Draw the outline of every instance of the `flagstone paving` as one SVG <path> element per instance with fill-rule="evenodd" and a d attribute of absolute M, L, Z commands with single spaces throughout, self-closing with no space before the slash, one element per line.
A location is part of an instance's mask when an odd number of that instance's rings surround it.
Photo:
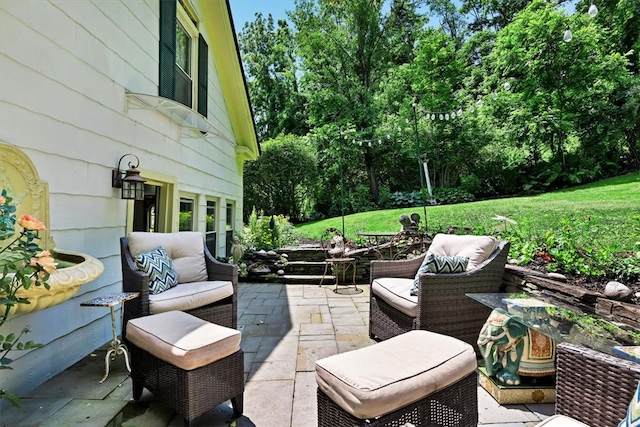
<path fill-rule="evenodd" d="M 240 283 L 239 287 L 238 310 L 238 327 L 242 333 L 242 345 L 245 355 L 244 415 L 234 421 L 229 401 L 222 404 L 199 419 L 196 425 L 212 427 L 313 427 L 317 425 L 315 362 L 325 357 L 375 344 L 368 334 L 369 287 L 359 285 L 363 293 L 335 294 L 332 286 Z M 22 398 L 22 409 L 3 406 L 0 415 L 0 426 L 62 426 L 149 427 L 182 426 L 183 420 L 146 390 L 140 402 L 131 402 L 131 384 L 121 357 L 112 364 L 111 373 L 103 384 L 98 383 L 103 374 L 106 345 Z M 553 404 L 517 405 L 501 406 L 479 386 L 479 425 L 485 427 L 532 427 L 553 413 Z"/>

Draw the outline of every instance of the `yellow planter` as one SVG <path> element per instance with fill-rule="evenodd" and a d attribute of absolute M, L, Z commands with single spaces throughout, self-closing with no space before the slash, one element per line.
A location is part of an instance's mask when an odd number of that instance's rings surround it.
<path fill-rule="evenodd" d="M 29 298 L 30 304 L 20 304 L 14 305 L 10 311 L 10 314 L 14 314 L 27 313 L 47 308 L 61 303 L 73 297 L 78 291 L 82 285 L 98 278 L 104 272 L 104 266 L 99 260 L 86 254 L 64 250 L 55 250 L 54 255 L 55 259 L 66 263 L 73 263 L 74 265 L 58 269 L 54 273 L 50 275 L 48 282 L 50 289 L 48 290 L 42 286 L 32 286 L 27 290 L 22 289 L 16 293 L 17 298 Z M 5 305 L 0 305 L 0 312 L 4 313 Z"/>

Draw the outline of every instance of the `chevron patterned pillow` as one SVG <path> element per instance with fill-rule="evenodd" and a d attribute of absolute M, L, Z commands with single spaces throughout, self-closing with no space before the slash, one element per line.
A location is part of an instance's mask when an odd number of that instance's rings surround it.
<path fill-rule="evenodd" d="M 437 255 L 427 252 L 424 259 L 415 276 L 414 280 L 414 284 L 409 294 L 417 297 L 419 284 L 419 275 L 426 273 L 460 273 L 466 271 L 469 261 L 469 257 L 455 256 L 452 257 Z"/>
<path fill-rule="evenodd" d="M 618 427 L 635 427 L 640 426 L 640 382 L 637 387 L 636 391 L 629 405 L 626 417 L 620 423 Z"/>
<path fill-rule="evenodd" d="M 178 284 L 178 278 L 173 266 L 172 262 L 165 249 L 160 247 L 155 250 L 148 253 L 140 254 L 135 260 L 140 270 L 145 272 L 149 276 L 150 280 L 149 288 L 151 294 L 158 294 L 165 291 Z"/>

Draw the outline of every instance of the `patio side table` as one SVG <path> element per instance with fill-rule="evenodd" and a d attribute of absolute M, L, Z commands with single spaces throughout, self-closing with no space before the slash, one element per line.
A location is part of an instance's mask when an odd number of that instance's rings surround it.
<path fill-rule="evenodd" d="M 131 370 L 129 362 L 128 351 L 124 343 L 118 337 L 118 333 L 116 327 L 116 323 L 115 308 L 118 304 L 122 304 L 126 301 L 130 300 L 139 296 L 139 292 L 126 292 L 122 293 L 116 293 L 110 294 L 81 303 L 81 306 L 90 307 L 110 307 L 111 322 L 113 338 L 105 357 L 105 372 L 104 376 L 100 381 L 101 384 L 105 381 L 109 374 L 110 361 L 115 359 L 116 356 L 122 354 L 124 357 L 127 370 L 131 374 Z M 121 312 L 120 320 L 122 327 L 123 317 Z"/>
<path fill-rule="evenodd" d="M 325 261 L 325 269 L 319 286 L 321 286 L 327 275 L 330 266 L 335 279 L 335 284 L 334 293 L 339 293 L 339 285 L 345 285 L 346 279 L 346 274 L 350 268 L 352 271 L 352 284 L 356 293 L 362 292 L 362 290 L 357 287 L 356 276 L 357 260 L 354 258 L 327 258 Z M 339 279 L 340 269 L 342 273 L 342 284 Z"/>

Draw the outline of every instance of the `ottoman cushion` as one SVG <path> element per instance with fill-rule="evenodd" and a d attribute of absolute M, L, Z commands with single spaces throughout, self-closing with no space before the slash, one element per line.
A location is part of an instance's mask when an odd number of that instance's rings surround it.
<path fill-rule="evenodd" d="M 415 330 L 394 337 L 371 346 L 321 359 L 316 362 L 316 378 L 318 386 L 330 399 L 347 412 L 360 419 L 371 419 L 394 411 L 445 388 L 472 373 L 477 368 L 476 355 L 472 346 L 455 338 L 422 330 Z"/>
<path fill-rule="evenodd" d="M 129 320 L 126 327 L 126 337 L 128 341 L 158 358 L 185 370 L 190 370 L 207 365 L 239 351 L 241 336 L 239 331 L 219 325 L 213 324 L 181 311 L 170 311 L 168 312 L 151 315 Z"/>

